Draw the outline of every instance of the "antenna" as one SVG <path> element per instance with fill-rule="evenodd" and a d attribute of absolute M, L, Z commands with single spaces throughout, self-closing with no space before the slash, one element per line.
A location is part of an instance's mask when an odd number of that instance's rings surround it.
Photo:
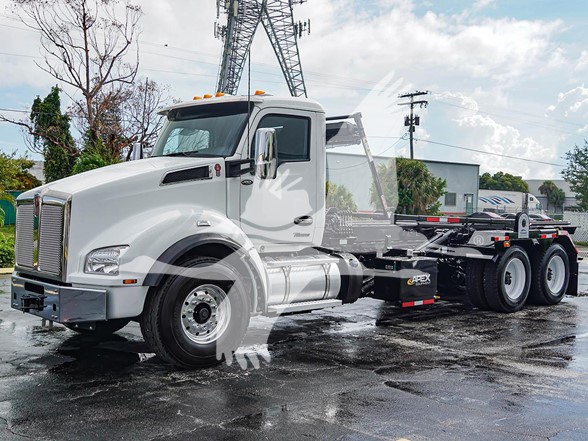
<path fill-rule="evenodd" d="M 226 25 L 221 25 L 217 22 L 214 29 L 215 37 L 221 39 L 224 43 L 223 55 L 218 77 L 217 92 L 221 92 L 236 95 L 247 58 L 250 56 L 251 45 L 259 24 L 262 24 L 271 43 L 292 96 L 307 96 L 307 92 L 301 65 L 298 41 L 304 34 L 310 34 L 310 20 L 294 22 L 293 9 L 294 5 L 303 4 L 307 0 L 217 0 L 218 20 L 222 11 L 227 17 Z"/>

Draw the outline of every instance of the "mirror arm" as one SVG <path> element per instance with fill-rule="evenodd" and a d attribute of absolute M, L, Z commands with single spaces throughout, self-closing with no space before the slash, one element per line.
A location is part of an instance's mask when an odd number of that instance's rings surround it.
<path fill-rule="evenodd" d="M 226 177 L 228 178 L 235 177 L 239 177 L 245 174 L 250 173 L 254 173 L 255 168 L 253 159 L 246 159 L 242 160 L 236 160 L 226 161 Z M 247 165 L 248 166 L 243 168 L 243 165 Z"/>

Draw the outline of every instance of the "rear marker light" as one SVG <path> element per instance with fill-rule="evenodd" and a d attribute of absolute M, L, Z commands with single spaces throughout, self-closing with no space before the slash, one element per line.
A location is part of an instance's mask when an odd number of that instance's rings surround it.
<path fill-rule="evenodd" d="M 435 301 L 434 297 L 433 299 L 422 300 L 420 301 L 403 302 L 400 306 L 404 308 L 407 307 L 419 306 L 433 304 Z"/>
<path fill-rule="evenodd" d="M 216 176 L 219 177 L 221 174 L 221 166 L 220 164 L 216 164 L 215 167 Z"/>
<path fill-rule="evenodd" d="M 427 217 L 426 220 L 428 222 L 434 222 L 453 223 L 459 223 L 460 219 L 459 218 L 441 217 Z"/>

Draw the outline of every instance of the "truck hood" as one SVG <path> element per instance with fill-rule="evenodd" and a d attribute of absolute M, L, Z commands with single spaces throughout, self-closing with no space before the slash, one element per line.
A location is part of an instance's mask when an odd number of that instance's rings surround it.
<path fill-rule="evenodd" d="M 122 187 L 134 187 L 135 191 L 152 189 L 159 186 L 166 173 L 173 171 L 194 168 L 198 166 L 220 164 L 224 162 L 221 158 L 159 157 L 155 157 L 136 161 L 122 163 L 93 170 L 56 181 L 21 194 L 18 199 L 26 199 L 31 198 L 37 193 L 45 194 L 47 193 L 69 195 L 74 196 L 89 191 L 104 191 L 106 187 L 117 188 L 124 191 Z"/>

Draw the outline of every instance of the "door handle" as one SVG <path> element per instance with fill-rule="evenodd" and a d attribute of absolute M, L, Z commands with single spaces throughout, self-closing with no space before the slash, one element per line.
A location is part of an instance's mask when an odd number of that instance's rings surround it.
<path fill-rule="evenodd" d="M 294 224 L 302 226 L 306 226 L 314 224 L 313 223 L 313 218 L 310 216 L 301 216 L 294 219 Z"/>

